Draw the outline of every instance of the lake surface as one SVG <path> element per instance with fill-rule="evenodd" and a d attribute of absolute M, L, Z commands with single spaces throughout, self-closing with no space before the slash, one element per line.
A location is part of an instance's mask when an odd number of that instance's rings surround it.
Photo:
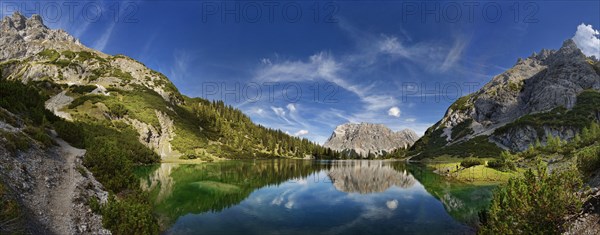
<path fill-rule="evenodd" d="M 165 234 L 352 234 L 471 234 L 476 231 L 468 225 L 477 220 L 477 213 L 489 204 L 492 186 L 483 187 L 450 182 L 423 167 L 398 161 L 325 161 L 303 160 L 252 160 L 197 164 L 162 164 L 138 169 L 142 187 L 149 192 Z"/>

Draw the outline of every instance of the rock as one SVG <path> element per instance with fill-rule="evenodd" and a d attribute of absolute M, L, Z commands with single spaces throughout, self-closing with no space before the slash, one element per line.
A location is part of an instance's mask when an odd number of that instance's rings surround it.
<path fill-rule="evenodd" d="M 324 146 L 338 151 L 352 151 L 363 157 L 368 157 L 369 153 L 379 156 L 399 148 L 409 148 L 418 138 L 417 134 L 414 131 L 407 129 L 398 132 L 394 132 L 382 124 L 360 123 L 361 124 L 348 123 L 336 127 L 329 139 L 325 142 Z"/>

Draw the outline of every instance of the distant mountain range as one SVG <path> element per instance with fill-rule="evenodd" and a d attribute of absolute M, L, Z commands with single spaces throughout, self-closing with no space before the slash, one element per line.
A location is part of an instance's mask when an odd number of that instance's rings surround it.
<path fill-rule="evenodd" d="M 347 155 L 358 155 L 366 158 L 371 154 L 375 156 L 380 156 L 399 148 L 409 148 L 419 137 L 413 130 L 405 129 L 401 131 L 395 132 L 382 124 L 360 123 L 349 123 L 337 126 L 333 133 L 325 143 L 324 147 L 339 151 Z"/>

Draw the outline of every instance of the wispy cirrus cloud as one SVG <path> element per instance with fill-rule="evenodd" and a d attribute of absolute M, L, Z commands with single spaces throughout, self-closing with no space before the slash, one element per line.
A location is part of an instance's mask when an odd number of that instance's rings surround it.
<path fill-rule="evenodd" d="M 104 32 L 101 37 L 97 40 L 95 42 L 93 46 L 92 47 L 97 50 L 100 51 L 104 51 L 110 40 L 115 29 L 116 23 L 114 21 L 110 23 L 109 24 L 104 31 Z"/>

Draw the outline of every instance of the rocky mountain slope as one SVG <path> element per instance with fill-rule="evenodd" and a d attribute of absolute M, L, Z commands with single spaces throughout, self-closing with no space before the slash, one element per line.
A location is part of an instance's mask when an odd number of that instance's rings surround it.
<path fill-rule="evenodd" d="M 17 13 L 3 19 L 0 24 L 0 78 L 7 80 L 19 81 L 40 88 L 49 98 L 45 106 L 56 115 L 73 122 L 94 123 L 121 129 L 127 127 L 136 131 L 140 142 L 165 159 L 198 158 L 209 160 L 220 158 L 244 158 L 278 156 L 293 157 L 303 157 L 325 151 L 313 143 L 253 124 L 249 118 L 239 111 L 221 102 L 212 102 L 202 99 L 183 96 L 165 75 L 147 68 L 144 64 L 126 56 L 120 55 L 111 56 L 86 47 L 64 31 L 49 29 L 43 23 L 41 17 L 34 15 L 29 19 Z"/>
<path fill-rule="evenodd" d="M 412 149 L 413 154 L 424 156 L 439 155 L 443 150 L 460 156 L 476 155 L 493 156 L 503 149 L 514 151 L 523 151 L 538 140 L 544 143 L 547 135 L 557 136 L 565 140 L 570 139 L 593 120 L 600 120 L 600 104 L 597 96 L 600 89 L 600 64 L 597 59 L 585 56 L 570 39 L 565 41 L 559 50 L 543 50 L 517 62 L 512 68 L 494 78 L 477 92 L 461 98 L 451 105 L 442 119 L 427 130 L 424 137 L 419 140 Z"/>
<path fill-rule="evenodd" d="M 403 131 L 394 132 L 382 124 L 360 123 L 361 124 L 351 123 L 347 123 L 336 127 L 329 139 L 325 142 L 324 147 L 350 154 L 357 154 L 363 157 L 368 157 L 369 153 L 378 156 L 389 153 L 398 148 L 409 148 L 418 138 L 417 134 L 413 131 L 409 129 L 401 130 Z"/>

